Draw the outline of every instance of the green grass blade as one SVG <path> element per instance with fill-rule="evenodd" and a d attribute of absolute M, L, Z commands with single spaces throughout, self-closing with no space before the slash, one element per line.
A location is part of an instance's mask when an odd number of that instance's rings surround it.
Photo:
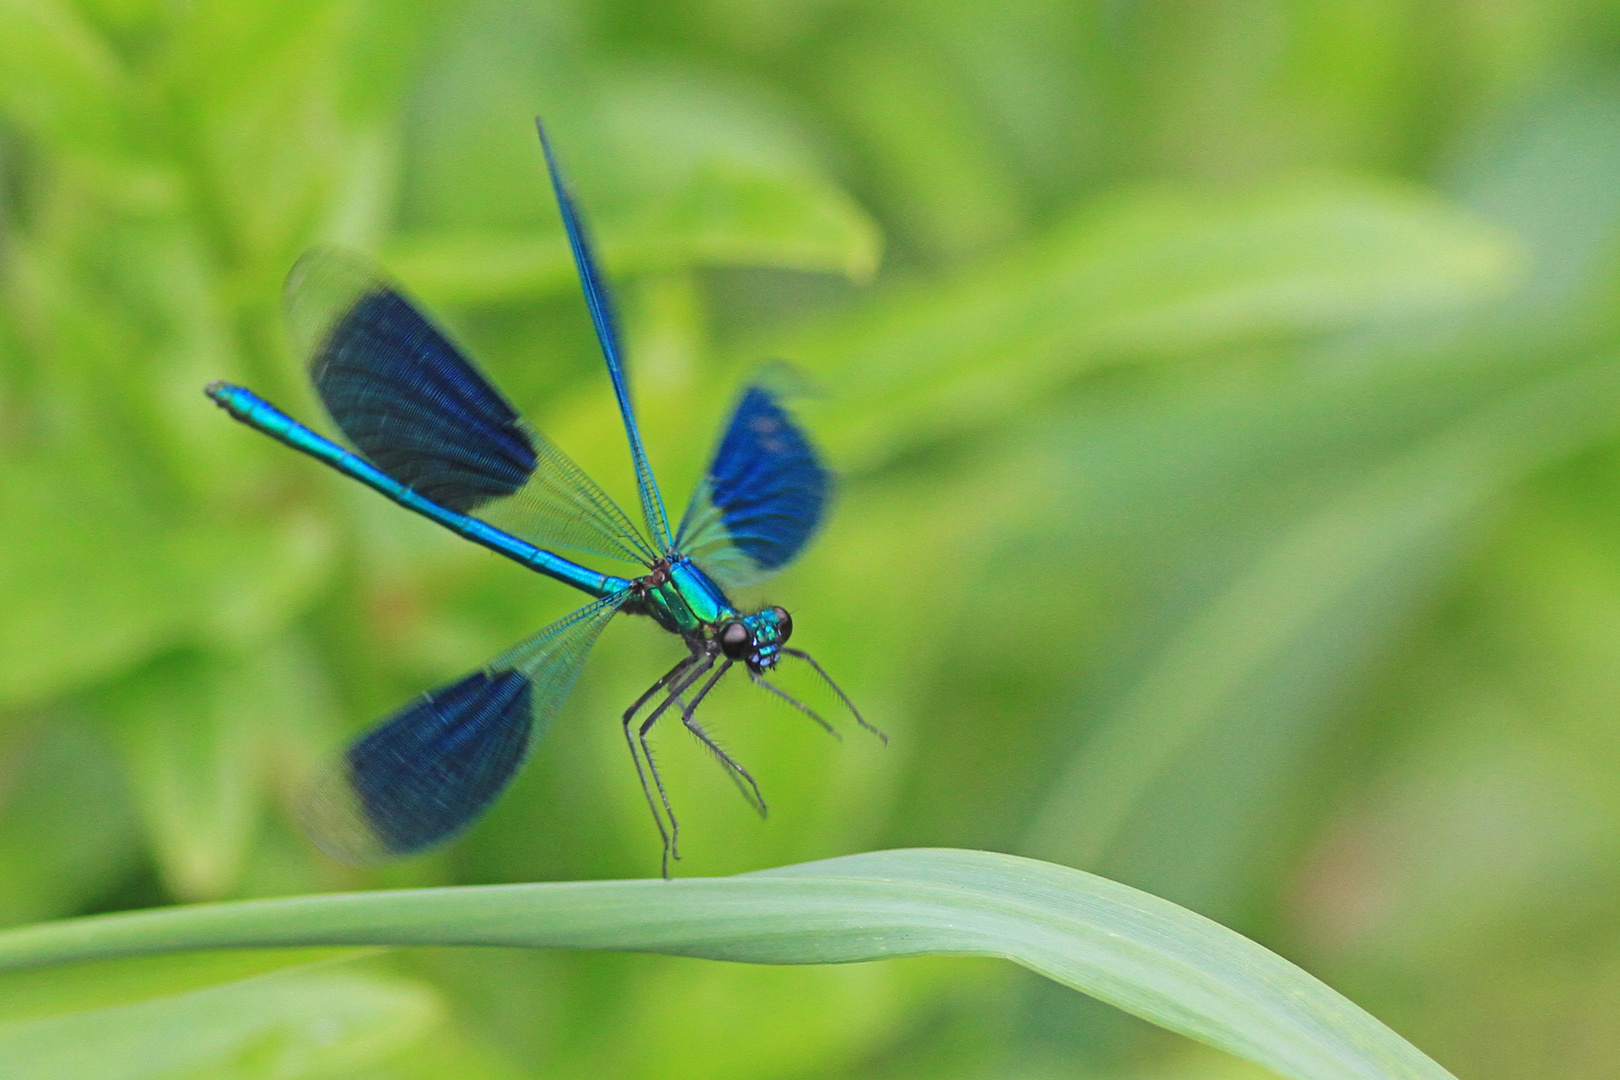
<path fill-rule="evenodd" d="M 0 970 L 116 956 L 221 947 L 341 945 L 479 945 L 643 951 L 769 964 L 837 963 L 929 954 L 1001 956 L 1122 1009 L 1300 1080 L 1450 1077 L 1448 1073 L 1366 1013 L 1294 965 L 1240 935 L 1164 900 L 1073 869 L 1000 854 L 951 850 L 905 850 L 852 856 L 728 878 L 526 884 L 308 896 L 119 914 L 37 926 L 0 934 Z"/>

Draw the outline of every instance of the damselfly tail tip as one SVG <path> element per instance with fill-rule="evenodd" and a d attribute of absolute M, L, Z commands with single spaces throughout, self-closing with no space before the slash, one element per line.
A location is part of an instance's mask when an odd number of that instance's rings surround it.
<path fill-rule="evenodd" d="M 252 396 L 244 388 L 222 380 L 214 380 L 205 385 L 205 393 L 215 404 L 240 420 L 250 407 L 244 397 Z"/>

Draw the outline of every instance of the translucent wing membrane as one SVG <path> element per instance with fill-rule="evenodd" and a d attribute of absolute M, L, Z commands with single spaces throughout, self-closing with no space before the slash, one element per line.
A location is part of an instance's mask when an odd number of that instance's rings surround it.
<path fill-rule="evenodd" d="M 548 728 L 572 687 L 595 640 L 628 594 L 602 599 L 545 628 L 480 671 L 424 695 L 355 740 L 313 786 L 305 817 L 312 836 L 321 848 L 342 861 L 363 864 L 422 851 L 446 841 L 470 825 L 510 782 L 533 744 Z"/>
<path fill-rule="evenodd" d="M 538 464 L 528 483 L 512 497 L 486 506 L 477 516 L 504 531 L 542 546 L 559 546 L 642 564 L 651 563 L 656 556 L 623 512 L 572 460 L 532 428 L 524 427 L 534 442 Z"/>
<path fill-rule="evenodd" d="M 683 518 L 675 545 L 723 587 L 738 587 L 760 581 L 796 558 L 817 530 L 831 492 L 832 479 L 803 430 L 782 403 L 785 367 L 776 365 L 744 391 L 725 430 L 714 457 Z"/>
<path fill-rule="evenodd" d="M 618 506 L 562 452 L 526 423 L 480 371 L 399 289 L 358 255 L 335 249 L 319 249 L 304 256 L 289 275 L 286 292 L 287 315 L 296 343 L 308 356 L 312 381 L 334 422 L 361 454 L 389 475 L 449 509 L 477 515 L 497 527 L 543 547 L 560 546 L 638 562 L 650 561 L 654 555 Z"/>
<path fill-rule="evenodd" d="M 666 512 L 641 440 L 630 397 L 627 374 L 619 341 L 614 308 L 604 280 L 598 269 L 585 224 L 565 183 L 543 127 L 536 121 L 543 152 L 586 300 L 611 378 L 630 447 L 644 518 L 655 545 L 666 551 L 670 546 L 670 532 Z"/>

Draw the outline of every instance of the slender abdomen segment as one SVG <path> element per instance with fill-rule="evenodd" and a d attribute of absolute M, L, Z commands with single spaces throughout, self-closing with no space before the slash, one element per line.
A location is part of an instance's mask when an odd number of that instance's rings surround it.
<path fill-rule="evenodd" d="M 539 572 L 599 599 L 630 588 L 630 580 L 593 571 L 499 530 L 479 519 L 444 507 L 411 489 L 356 454 L 308 428 L 244 387 L 215 381 L 206 387 L 206 394 L 234 418 L 372 488 L 388 498 L 466 538 Z"/>

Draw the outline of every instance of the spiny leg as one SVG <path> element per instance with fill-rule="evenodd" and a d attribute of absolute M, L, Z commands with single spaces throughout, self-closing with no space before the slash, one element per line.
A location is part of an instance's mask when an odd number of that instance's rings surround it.
<path fill-rule="evenodd" d="M 665 854 L 667 875 L 667 858 L 671 840 L 654 798 L 631 732 L 631 724 L 636 713 L 657 693 L 672 682 L 683 677 L 687 669 L 697 661 L 700 654 L 695 650 L 683 658 L 642 694 L 623 715 L 623 727 L 625 738 L 651 813 L 659 830 Z"/>
<path fill-rule="evenodd" d="M 820 677 L 835 693 L 854 717 L 859 725 L 880 738 L 885 745 L 888 741 L 885 733 L 865 720 L 849 698 L 811 655 L 797 648 L 783 647 L 781 651 L 804 661 L 810 665 Z"/>
<path fill-rule="evenodd" d="M 740 764 L 721 748 L 695 719 L 695 709 L 689 710 L 681 695 L 674 695 L 674 705 L 681 711 L 683 723 L 716 758 L 739 789 L 745 800 L 764 818 L 767 809 L 756 785 Z"/>
<path fill-rule="evenodd" d="M 681 701 L 681 695 L 690 689 L 714 663 L 715 656 L 711 653 L 700 656 L 694 655 L 694 665 L 670 687 L 667 695 L 640 726 L 637 740 L 669 824 L 663 857 L 663 877 L 669 878 L 669 860 L 680 858 L 678 847 L 679 825 L 647 739 L 652 728 L 670 706 Z M 650 804 L 653 796 L 644 788 Z"/>
<path fill-rule="evenodd" d="M 645 691 L 629 708 L 625 714 L 626 727 L 629 721 L 647 702 L 680 674 L 682 669 L 698 660 L 703 654 L 698 648 L 688 645 L 691 651 Z"/>
<path fill-rule="evenodd" d="M 728 659 L 707 681 L 698 691 L 691 704 L 683 707 L 682 720 L 684 725 L 715 757 L 736 785 L 747 802 L 764 818 L 767 814 L 767 807 L 757 784 L 745 768 L 720 747 L 695 720 L 696 708 L 734 663 Z"/>
<path fill-rule="evenodd" d="M 647 741 L 647 735 L 663 714 L 675 700 L 701 678 L 714 664 L 717 653 L 710 651 L 699 656 L 694 652 L 696 663 L 671 686 L 668 693 L 641 725 L 638 732 L 638 742 L 669 822 L 663 859 L 663 877 L 669 878 L 669 858 L 678 859 L 678 823 Z"/>
<path fill-rule="evenodd" d="M 826 720 L 807 705 L 766 680 L 757 673 L 751 672 L 751 677 L 754 683 L 767 690 L 812 719 L 836 739 L 842 740 L 841 734 Z"/>
<path fill-rule="evenodd" d="M 768 807 L 756 782 L 746 770 L 708 735 L 706 731 L 695 720 L 686 726 L 714 756 L 746 802 L 763 818 L 768 817 Z"/>

